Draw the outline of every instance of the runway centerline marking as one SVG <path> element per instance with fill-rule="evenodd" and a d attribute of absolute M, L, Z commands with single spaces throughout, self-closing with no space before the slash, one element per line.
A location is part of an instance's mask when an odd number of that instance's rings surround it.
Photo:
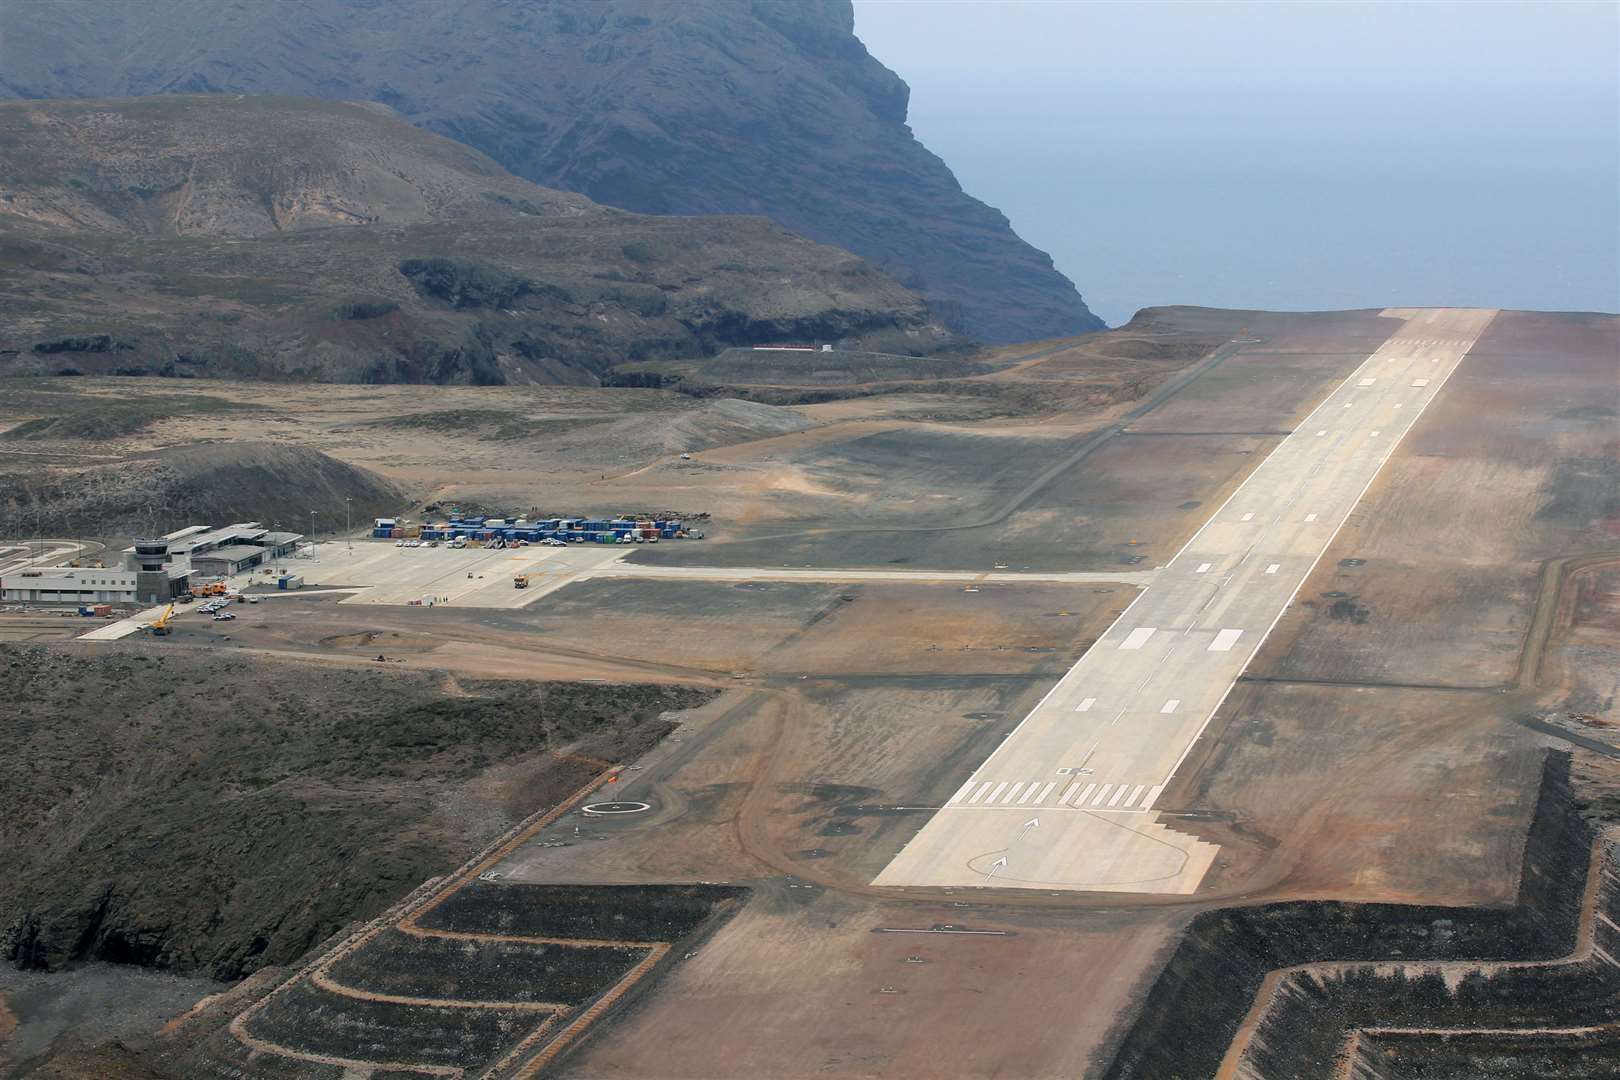
<path fill-rule="evenodd" d="M 1114 622 L 1089 649 L 975 770 L 978 775 L 1050 775 L 1056 767 L 1109 778 L 1080 787 L 1076 776 L 1058 801 L 1066 812 L 1048 817 L 992 883 L 981 865 L 1005 849 L 1031 809 L 993 798 L 975 814 L 935 814 L 876 877 L 880 886 L 961 885 L 1171 893 L 1193 893 L 1215 860 L 1218 845 L 1177 829 L 1152 808 L 1187 761 L 1242 674 L 1293 603 L 1392 455 L 1496 312 L 1426 308 L 1399 323 L 1393 335 L 1325 393 L 1306 417 L 1255 466 Z M 1444 363 L 1422 387 L 1408 387 L 1429 355 L 1418 355 L 1403 332 L 1437 323 L 1455 328 L 1464 336 L 1443 353 Z M 1376 436 L 1356 423 L 1334 430 L 1313 425 L 1350 404 L 1390 418 Z M 1395 397 L 1417 402 L 1411 414 L 1393 412 Z M 1373 368 L 1390 375 L 1363 386 Z M 1138 815 L 1128 830 L 1118 826 L 1126 813 Z M 1051 795 L 1020 793 L 1041 806 Z M 1270 509 L 1233 513 L 1246 504 Z"/>

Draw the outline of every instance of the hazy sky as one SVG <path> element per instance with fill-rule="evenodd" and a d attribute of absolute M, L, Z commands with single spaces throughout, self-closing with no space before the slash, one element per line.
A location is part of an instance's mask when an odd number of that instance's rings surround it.
<path fill-rule="evenodd" d="M 994 0 L 856 0 L 857 33 L 875 56 L 911 84 L 911 127 L 954 169 L 966 190 L 1005 211 L 1023 237 L 1050 253 L 1099 314 L 1116 325 L 1139 307 L 1167 302 L 1292 309 L 1441 304 L 1620 311 L 1620 3 L 1220 3 Z"/>

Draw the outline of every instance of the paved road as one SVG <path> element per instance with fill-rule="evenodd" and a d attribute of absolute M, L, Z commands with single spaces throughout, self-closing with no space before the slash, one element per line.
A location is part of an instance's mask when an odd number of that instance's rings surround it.
<path fill-rule="evenodd" d="M 0 544 L 0 579 L 31 566 L 54 566 L 63 564 L 82 552 L 87 554 L 100 549 L 101 545 L 77 543 L 70 540 L 45 539 L 10 541 Z"/>
<path fill-rule="evenodd" d="M 402 605 L 431 596 L 460 607 L 522 608 L 565 586 L 597 578 L 742 582 L 877 582 L 974 586 L 988 583 L 1117 584 L 1148 586 L 1157 571 L 1079 572 L 959 571 L 683 566 L 622 562 L 623 556 L 643 549 L 586 544 L 559 548 L 533 546 L 516 549 L 397 548 L 392 543 L 360 542 L 351 548 L 342 544 L 323 544 L 316 558 L 288 560 L 287 566 L 303 575 L 307 585 L 358 587 L 344 603 Z M 511 578 L 520 572 L 531 576 L 527 589 L 515 589 Z M 251 579 L 242 576 L 234 583 L 245 586 Z"/>
<path fill-rule="evenodd" d="M 169 605 L 163 604 L 140 611 L 129 617 L 101 625 L 79 636 L 78 641 L 107 641 L 118 640 L 136 633 L 144 626 L 149 625 L 162 615 Z M 176 608 L 177 613 L 182 609 Z"/>
<path fill-rule="evenodd" d="M 623 550 L 592 544 L 562 548 L 539 546 L 510 549 L 425 547 L 400 549 L 388 541 L 320 544 L 313 558 L 284 560 L 290 572 L 301 574 L 308 586 L 364 586 L 343 603 L 402 605 L 430 600 L 460 607 L 520 608 L 579 578 L 580 573 L 622 556 Z M 527 589 L 514 589 L 513 578 L 520 573 L 531 576 Z"/>
<path fill-rule="evenodd" d="M 1152 808 L 1202 731 L 1394 449 L 1493 317 L 1494 311 L 1438 309 L 1416 312 L 1269 455 L 1082 659 L 955 793 L 875 880 L 880 885 L 984 885 L 1117 891 L 1192 892 L 1212 861 L 1217 847 L 1163 826 Z"/>
<path fill-rule="evenodd" d="M 626 564 L 615 562 L 581 575 L 581 577 L 638 578 L 669 580 L 730 581 L 876 582 L 921 584 L 1046 583 L 1118 583 L 1146 586 L 1155 578 L 1155 570 L 1022 572 L 1006 571 L 951 571 L 818 568 L 777 568 L 670 566 L 647 563 Z"/>

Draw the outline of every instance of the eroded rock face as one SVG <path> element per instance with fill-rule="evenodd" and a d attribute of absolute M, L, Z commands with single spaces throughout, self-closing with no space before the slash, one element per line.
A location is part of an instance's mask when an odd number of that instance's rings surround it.
<path fill-rule="evenodd" d="M 986 341 L 1073 335 L 1103 326 L 1046 256 L 1017 237 L 1003 214 L 964 193 L 946 165 L 914 138 L 905 123 L 909 89 L 859 43 L 850 0 L 471 0 L 450 5 L 433 0 L 310 0 L 295 6 L 236 0 L 199 5 L 192 0 L 23 0 L 0 7 L 0 97 L 97 97 L 227 91 L 383 102 L 422 126 L 482 150 L 520 176 L 622 208 L 657 214 L 760 213 L 811 239 L 852 250 L 927 296 L 937 316 Z M 318 190 L 296 191 L 274 213 L 292 220 L 345 220 L 355 209 L 323 202 Z"/>
<path fill-rule="evenodd" d="M 786 340 L 903 342 L 907 350 L 929 353 L 953 341 L 920 295 L 849 252 L 812 242 L 760 217 L 678 217 L 631 214 L 515 177 L 482 153 L 416 127 L 378 104 L 230 95 L 172 95 L 125 99 L 0 102 L 0 336 L 0 375 L 99 374 L 461 384 L 588 383 L 625 361 L 707 355 L 729 346 Z"/>

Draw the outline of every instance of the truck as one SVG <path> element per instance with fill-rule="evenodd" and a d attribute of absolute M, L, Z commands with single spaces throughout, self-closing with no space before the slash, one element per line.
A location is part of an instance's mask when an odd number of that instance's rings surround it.
<path fill-rule="evenodd" d="M 516 574 L 513 579 L 513 586 L 517 589 L 526 589 L 529 585 L 530 576 L 527 574 Z"/>

